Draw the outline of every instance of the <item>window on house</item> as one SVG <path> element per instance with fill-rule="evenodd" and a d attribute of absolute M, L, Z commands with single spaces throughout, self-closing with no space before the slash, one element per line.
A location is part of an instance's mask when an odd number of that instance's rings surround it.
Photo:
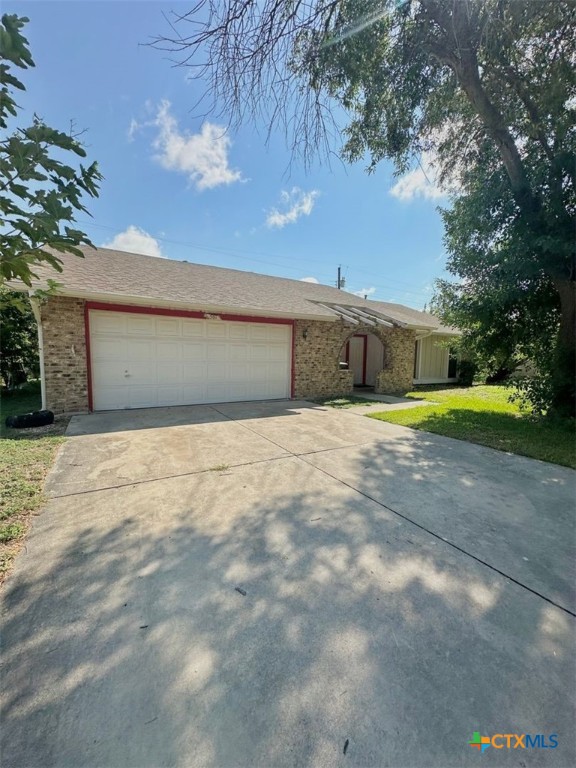
<path fill-rule="evenodd" d="M 457 358 L 455 350 L 452 348 L 450 348 L 449 353 L 448 374 L 448 378 L 456 378 L 457 374 Z"/>

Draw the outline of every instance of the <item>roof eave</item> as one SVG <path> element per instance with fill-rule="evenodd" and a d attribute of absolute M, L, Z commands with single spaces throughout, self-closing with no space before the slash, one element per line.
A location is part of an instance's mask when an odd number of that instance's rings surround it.
<path fill-rule="evenodd" d="M 102 303 L 155 308 L 178 309 L 184 311 L 199 312 L 268 318 L 278 318 L 285 319 L 335 322 L 338 318 L 331 314 L 317 314 L 297 312 L 281 312 L 276 310 L 259 307 L 217 304 L 213 304 L 202 302 L 185 302 L 142 296 L 104 292 L 84 291 L 77 289 L 72 290 L 60 286 L 54 295 Z M 13 290 L 32 293 L 36 288 L 41 288 L 40 284 L 31 288 L 20 283 L 8 285 Z"/>

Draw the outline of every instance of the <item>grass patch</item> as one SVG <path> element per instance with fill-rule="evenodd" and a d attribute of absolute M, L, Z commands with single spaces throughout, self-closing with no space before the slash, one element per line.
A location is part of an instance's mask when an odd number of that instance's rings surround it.
<path fill-rule="evenodd" d="M 33 382 L 22 389 L 12 393 L 3 392 L 1 397 L 0 446 L 0 485 L 2 489 L 0 500 L 0 582 L 6 576 L 29 528 L 31 516 L 39 511 L 46 501 L 43 491 L 45 477 L 53 462 L 57 449 L 62 442 L 68 419 L 59 419 L 51 426 L 20 430 L 9 429 L 5 427 L 6 416 L 40 410 L 41 404 L 39 382 Z"/>
<path fill-rule="evenodd" d="M 372 399 L 366 398 L 359 396 L 352 395 L 350 396 L 323 398 L 319 398 L 312 401 L 317 404 L 329 407 L 344 409 L 360 405 L 373 405 L 379 402 Z"/>
<path fill-rule="evenodd" d="M 474 443 L 570 467 L 576 468 L 576 453 L 575 426 L 573 420 L 558 421 L 534 418 L 520 410 L 517 404 L 509 402 L 510 390 L 503 386 L 486 385 L 467 388 L 458 387 L 421 389 L 410 393 L 406 396 L 433 402 L 411 409 L 370 414 L 369 417 Z"/>
<path fill-rule="evenodd" d="M 12 541 L 21 537 L 25 531 L 25 527 L 23 523 L 10 523 L 8 524 L 0 525 L 0 543 L 6 543 Z"/>

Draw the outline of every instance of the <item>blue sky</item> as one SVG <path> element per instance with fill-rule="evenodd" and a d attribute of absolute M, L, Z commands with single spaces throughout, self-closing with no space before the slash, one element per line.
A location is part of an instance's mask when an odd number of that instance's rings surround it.
<path fill-rule="evenodd" d="M 394 178 L 392 166 L 382 162 L 371 176 L 364 171 L 365 165 L 316 164 L 306 172 L 299 161 L 292 162 L 283 137 L 276 134 L 266 147 L 265 125 L 246 125 L 236 132 L 224 132 L 221 120 L 198 117 L 193 109 L 203 87 L 189 79 L 189 70 L 172 66 L 166 55 L 144 44 L 169 29 L 162 13 L 190 10 L 194 1 L 163 3 L 133 0 L 129 2 L 50 2 L 5 2 L 2 11 L 30 17 L 26 30 L 36 67 L 20 75 L 28 90 L 17 99 L 23 108 L 17 122 L 23 126 L 35 111 L 51 126 L 66 130 L 72 118 L 77 128 L 87 130 L 83 137 L 90 160 L 97 159 L 104 177 L 99 200 L 89 202 L 93 220 L 81 215 L 81 225 L 96 245 L 106 244 L 166 257 L 333 284 L 340 263 L 348 290 L 368 293 L 370 298 L 398 302 L 421 309 L 430 298 L 433 280 L 444 274 L 445 255 L 442 243 L 442 223 L 436 207 L 447 202 L 419 168 L 402 179 Z"/>

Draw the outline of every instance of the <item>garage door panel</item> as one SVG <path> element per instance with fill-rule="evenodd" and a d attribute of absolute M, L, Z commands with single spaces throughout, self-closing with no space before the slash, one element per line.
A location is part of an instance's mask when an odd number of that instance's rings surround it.
<path fill-rule="evenodd" d="M 265 337 L 267 341 L 286 343 L 290 337 L 290 327 L 285 325 L 269 325 L 265 327 Z"/>
<path fill-rule="evenodd" d="M 258 344 L 251 347 L 251 361 L 258 362 L 268 361 L 268 356 L 269 350 L 268 346 L 264 344 Z"/>
<path fill-rule="evenodd" d="M 210 387 L 209 394 L 210 402 L 242 401 L 249 398 L 249 388 L 247 384 L 236 382 L 228 382 L 224 383 L 217 383 Z"/>
<path fill-rule="evenodd" d="M 213 322 L 206 322 L 206 332 L 207 338 L 214 339 L 221 339 L 227 337 L 227 324 L 221 321 L 215 321 Z"/>
<path fill-rule="evenodd" d="M 129 408 L 139 408 L 154 407 L 158 406 L 158 402 L 157 387 L 136 387 L 129 388 L 128 393 Z"/>
<path fill-rule="evenodd" d="M 277 344 L 268 346 L 268 360 L 274 363 L 280 364 L 284 362 L 286 358 L 285 347 L 279 344 Z"/>
<path fill-rule="evenodd" d="M 229 325 L 229 332 L 228 337 L 232 340 L 245 340 L 249 339 L 249 328 L 248 324 L 235 323 Z"/>
<path fill-rule="evenodd" d="M 183 371 L 183 380 L 184 384 L 189 383 L 206 382 L 207 376 L 207 363 L 203 362 L 197 363 L 192 363 L 184 362 L 182 367 Z"/>
<path fill-rule="evenodd" d="M 156 358 L 158 361 L 175 362 L 179 362 L 182 357 L 182 351 L 183 344 L 179 341 L 168 341 L 163 339 L 156 342 Z"/>
<path fill-rule="evenodd" d="M 184 319 L 182 322 L 182 335 L 185 337 L 205 337 L 206 333 L 206 325 L 205 321 L 201 320 L 192 320 Z"/>
<path fill-rule="evenodd" d="M 138 335 L 155 336 L 155 319 L 153 316 L 137 315 L 126 315 L 126 333 L 129 335 Z"/>
<path fill-rule="evenodd" d="M 100 410 L 289 397 L 291 329 L 288 325 L 181 318 L 91 310 L 90 315 L 91 339 L 91 362 L 94 408 Z"/>
<path fill-rule="evenodd" d="M 174 336 L 181 337 L 181 320 L 177 318 L 159 318 L 156 322 L 156 333 L 160 336 Z"/>
<path fill-rule="evenodd" d="M 266 362 L 251 362 L 250 368 L 251 370 L 251 381 L 254 383 L 265 380 L 265 379 L 269 374 L 269 368 Z"/>
<path fill-rule="evenodd" d="M 92 351 L 93 359 L 116 361 L 124 361 L 126 358 L 126 345 L 124 341 L 120 339 L 108 338 L 94 338 L 92 345 Z"/>
<path fill-rule="evenodd" d="M 204 383 L 200 383 L 198 384 L 185 384 L 181 389 L 183 401 L 190 404 L 197 403 L 207 402 L 207 389 Z"/>
<path fill-rule="evenodd" d="M 159 365 L 157 369 L 157 381 L 159 386 L 168 384 L 180 386 L 183 380 L 183 364 L 174 362 L 169 365 Z"/>
<path fill-rule="evenodd" d="M 198 361 L 202 362 L 206 360 L 206 342 L 184 342 L 182 345 L 182 357 L 184 361 Z"/>
<path fill-rule="evenodd" d="M 226 362 L 209 362 L 207 365 L 207 382 L 209 385 L 218 384 L 228 379 L 228 366 Z"/>
<path fill-rule="evenodd" d="M 250 330 L 250 337 L 252 341 L 266 341 L 268 337 L 268 328 L 264 325 L 253 325 Z"/>
<path fill-rule="evenodd" d="M 111 333 L 116 336 L 126 334 L 126 318 L 124 317 L 120 318 L 115 314 L 103 312 L 96 313 L 92 312 L 90 315 L 90 323 L 92 334 L 102 334 Z"/>
<path fill-rule="evenodd" d="M 127 390 L 125 386 L 116 386 L 108 385 L 101 388 L 95 388 L 94 393 L 93 406 L 95 410 L 113 410 L 121 408 L 126 408 L 130 407 L 128 402 L 125 398 L 127 394 Z"/>
<path fill-rule="evenodd" d="M 250 345 L 238 343 L 234 343 L 229 346 L 229 354 L 228 359 L 232 362 L 244 362 L 249 360 L 250 349 Z"/>
<path fill-rule="evenodd" d="M 249 363 L 235 363 L 233 364 L 229 364 L 228 369 L 228 377 L 230 381 L 239 381 L 247 383 L 250 383 L 251 379 L 251 367 Z"/>
<path fill-rule="evenodd" d="M 125 377 L 128 379 L 127 384 L 131 386 L 155 386 L 157 383 L 157 366 L 155 362 L 151 361 L 142 362 L 132 361 L 127 364 L 128 375 Z"/>
<path fill-rule="evenodd" d="M 226 343 L 214 342 L 207 345 L 206 350 L 207 360 L 210 362 L 224 362 L 228 360 L 229 352 L 229 345 Z"/>
<path fill-rule="evenodd" d="M 155 343 L 151 340 L 139 339 L 132 339 L 127 343 L 125 343 L 125 361 L 130 362 L 140 362 L 146 363 L 154 358 Z"/>
<path fill-rule="evenodd" d="M 180 404 L 182 397 L 182 389 L 180 385 L 176 386 L 159 386 L 157 392 L 157 402 L 159 406 L 171 406 Z"/>
<path fill-rule="evenodd" d="M 104 386 L 126 386 L 126 365 L 125 361 L 106 361 L 106 366 L 95 366 L 92 373 L 92 382 L 94 387 L 97 388 Z"/>

